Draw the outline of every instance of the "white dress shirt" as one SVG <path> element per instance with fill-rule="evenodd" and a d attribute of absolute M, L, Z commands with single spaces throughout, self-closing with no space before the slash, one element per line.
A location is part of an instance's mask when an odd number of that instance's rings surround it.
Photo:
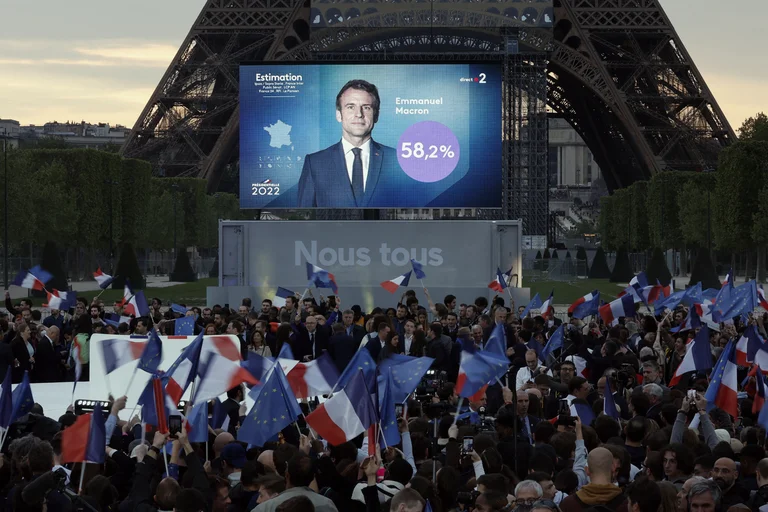
<path fill-rule="evenodd" d="M 406 355 L 410 353 L 411 346 L 413 341 L 413 336 L 409 337 L 408 336 L 404 336 L 404 352 Z"/>
<path fill-rule="evenodd" d="M 370 156 L 370 150 L 371 140 L 370 138 L 360 146 L 363 171 L 363 190 L 366 190 Z M 356 147 L 345 139 L 342 138 L 342 145 L 344 153 L 348 175 L 351 184 L 352 184 L 353 174 L 354 154 L 352 150 Z"/>

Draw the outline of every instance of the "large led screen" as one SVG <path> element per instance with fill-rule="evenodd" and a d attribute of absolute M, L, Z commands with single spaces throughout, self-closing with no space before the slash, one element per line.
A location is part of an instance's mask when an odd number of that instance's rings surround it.
<path fill-rule="evenodd" d="M 264 64 L 240 67 L 240 195 L 242 208 L 496 208 L 501 206 L 502 161 L 501 154 L 501 69 L 497 63 L 464 64 Z"/>

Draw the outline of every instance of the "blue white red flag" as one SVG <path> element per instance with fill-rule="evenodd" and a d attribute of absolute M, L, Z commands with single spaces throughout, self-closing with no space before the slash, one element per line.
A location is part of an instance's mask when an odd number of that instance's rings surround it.
<path fill-rule="evenodd" d="M 49 308 L 60 310 L 67 310 L 74 306 L 76 302 L 77 296 L 76 292 L 71 291 L 67 292 L 63 292 L 55 289 L 47 292 L 47 303 Z"/>
<path fill-rule="evenodd" d="M 308 262 L 306 263 L 307 273 L 307 278 L 311 284 L 318 288 L 331 288 L 335 294 L 338 293 L 338 288 L 335 280 L 335 276 L 322 268 Z"/>
<path fill-rule="evenodd" d="M 289 297 L 295 297 L 295 292 L 285 288 L 279 287 L 278 288 L 273 298 L 272 303 L 273 306 L 279 308 L 285 307 L 286 303 L 286 299 Z"/>
<path fill-rule="evenodd" d="M 695 338 L 686 345 L 686 354 L 671 379 L 669 385 L 671 387 L 675 386 L 681 380 L 682 376 L 695 371 L 697 372 L 707 370 L 712 368 L 712 362 L 708 327 L 702 326 Z"/>
<path fill-rule="evenodd" d="M 499 268 L 497 268 L 497 272 L 496 276 L 494 280 L 488 284 L 488 288 L 498 292 L 503 292 L 508 286 L 507 279 L 507 275 L 501 272 Z"/>
<path fill-rule="evenodd" d="M 110 338 L 102 341 L 102 352 L 105 368 L 105 373 L 109 374 L 121 367 L 138 359 L 142 356 L 146 342 L 128 340 L 121 338 Z"/>
<path fill-rule="evenodd" d="M 178 403 L 182 397 L 187 388 L 196 377 L 198 373 L 203 342 L 203 334 L 201 333 L 196 337 L 192 343 L 185 348 L 176 360 L 165 374 L 168 378 L 166 389 L 166 393 L 171 397 L 174 402 Z"/>
<path fill-rule="evenodd" d="M 736 344 L 736 361 L 739 366 L 747 367 L 753 362 L 756 354 L 764 342 L 764 341 L 759 334 L 755 325 L 750 325 L 745 330 L 739 339 Z"/>
<path fill-rule="evenodd" d="M 338 446 L 353 439 L 364 432 L 373 424 L 379 421 L 378 410 L 372 399 L 363 373 L 359 371 L 353 375 L 348 384 L 306 417 L 307 423 L 324 439 L 331 445 Z"/>
<path fill-rule="evenodd" d="M 715 406 L 727 412 L 734 418 L 738 417 L 738 403 L 737 398 L 738 386 L 737 367 L 734 342 L 731 340 L 722 352 L 713 370 L 710 383 L 705 395 L 708 405 L 708 409 L 714 408 Z"/>
<path fill-rule="evenodd" d="M 61 463 L 86 462 L 104 464 L 106 456 L 106 436 L 105 419 L 100 405 L 98 401 L 93 412 L 79 416 L 74 424 L 62 431 L 61 456 Z"/>
<path fill-rule="evenodd" d="M 578 299 L 568 308 L 568 313 L 572 314 L 573 318 L 582 319 L 587 316 L 598 314 L 600 303 L 600 294 L 598 290 L 594 290 L 594 291 Z"/>
<path fill-rule="evenodd" d="M 45 284 L 52 279 L 53 275 L 44 270 L 39 265 L 27 270 L 23 270 L 18 273 L 13 282 L 14 285 L 34 290 L 45 290 Z"/>
<path fill-rule="evenodd" d="M 409 271 L 395 278 L 381 283 L 381 287 L 388 291 L 390 293 L 395 293 L 399 287 L 407 287 L 409 283 L 410 277 L 413 271 Z"/>
<path fill-rule="evenodd" d="M 629 294 L 627 294 L 609 303 L 604 305 L 599 308 L 599 313 L 604 322 L 609 325 L 617 323 L 620 317 L 635 317 L 635 308 L 633 296 Z"/>
<path fill-rule="evenodd" d="M 331 393 L 339 377 L 339 373 L 333 360 L 328 353 L 324 352 L 320 357 L 309 362 L 302 362 L 292 359 L 278 359 L 287 380 L 297 399 L 302 399 Z"/>
<path fill-rule="evenodd" d="M 254 386 L 261 384 L 247 369 L 240 365 L 239 361 L 233 361 L 214 352 L 210 352 L 204 370 L 200 372 L 200 379 L 195 390 L 195 395 L 192 400 L 193 405 L 213 399 L 244 383 Z"/>
<path fill-rule="evenodd" d="M 619 421 L 620 416 L 617 408 L 613 394 L 613 391 L 611 387 L 610 380 L 606 378 L 606 385 L 604 393 L 604 401 L 603 408 L 606 415 L 611 417 Z"/>
<path fill-rule="evenodd" d="M 112 283 L 114 281 L 114 277 L 103 272 L 100 267 L 92 274 L 94 278 L 98 284 L 100 289 L 105 289 L 109 287 Z"/>

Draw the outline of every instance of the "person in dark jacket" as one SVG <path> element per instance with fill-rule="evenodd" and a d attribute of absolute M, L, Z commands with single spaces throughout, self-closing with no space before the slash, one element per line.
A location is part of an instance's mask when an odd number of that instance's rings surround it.
<path fill-rule="evenodd" d="M 24 321 L 17 326 L 17 335 L 11 343 L 11 347 L 14 359 L 12 371 L 12 383 L 21 383 L 25 371 L 32 373 L 35 362 L 35 349 L 31 342 L 31 332 L 29 327 Z"/>
<path fill-rule="evenodd" d="M 499 441 L 497 448 L 501 455 L 504 463 L 518 475 L 528 475 L 528 462 L 533 454 L 533 449 L 527 438 L 521 431 L 522 424 L 517 417 L 517 409 L 515 405 L 506 405 L 499 409 L 495 419 L 495 423 Z M 517 431 L 513 428 L 517 426 Z"/>
<path fill-rule="evenodd" d="M 345 331 L 345 327 L 339 323 L 335 323 L 332 327 L 333 334 L 329 340 L 328 345 L 328 352 L 334 362 L 337 369 L 341 374 L 357 351 L 359 343 L 354 340 L 353 336 L 347 335 Z"/>
<path fill-rule="evenodd" d="M 751 510 L 757 510 L 762 506 L 768 504 L 768 459 L 762 459 L 757 466 L 756 476 L 758 488 L 756 491 L 753 491 L 747 504 Z"/>
<path fill-rule="evenodd" d="M 60 334 L 59 328 L 55 326 L 50 326 L 42 336 L 37 345 L 36 354 L 36 360 L 34 378 L 34 382 L 57 382 L 61 380 L 61 376 L 59 370 L 59 359 L 56 351 L 56 347 Z"/>
<path fill-rule="evenodd" d="M 731 458 L 723 457 L 716 461 L 711 473 L 712 479 L 720 488 L 723 493 L 721 502 L 723 511 L 734 505 L 747 502 L 748 494 L 737 479 L 738 477 L 738 469 L 735 462 Z"/>

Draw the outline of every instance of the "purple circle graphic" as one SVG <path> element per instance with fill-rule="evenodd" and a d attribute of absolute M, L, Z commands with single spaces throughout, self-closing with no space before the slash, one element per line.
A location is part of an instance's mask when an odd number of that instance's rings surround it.
<path fill-rule="evenodd" d="M 417 181 L 425 183 L 433 183 L 444 179 L 450 175 L 457 166 L 460 156 L 460 150 L 458 141 L 451 129 L 441 123 L 433 121 L 422 121 L 409 126 L 399 139 L 397 148 L 399 165 L 406 174 Z"/>

